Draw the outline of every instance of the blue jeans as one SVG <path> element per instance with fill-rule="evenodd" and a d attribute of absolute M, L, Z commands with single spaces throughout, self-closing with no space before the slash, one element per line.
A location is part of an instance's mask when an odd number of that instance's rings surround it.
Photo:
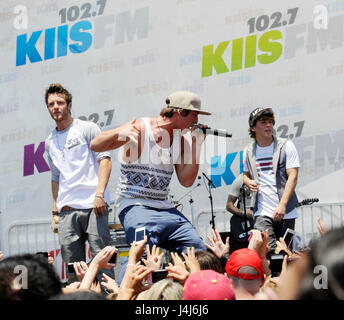
<path fill-rule="evenodd" d="M 154 244 L 158 247 L 174 252 L 187 252 L 187 247 L 193 247 L 197 250 L 207 250 L 202 240 L 196 230 L 191 223 L 181 212 L 174 208 L 168 209 L 158 209 L 150 207 L 138 205 L 133 205 L 122 210 L 119 216 L 120 221 L 126 233 L 126 240 L 129 246 L 135 239 L 135 229 L 137 228 L 146 227 L 147 243 L 151 248 Z M 119 284 L 122 279 L 126 268 L 126 263 L 124 263 L 120 272 L 119 279 Z"/>
<path fill-rule="evenodd" d="M 167 250 L 180 253 L 187 251 L 187 247 L 193 247 L 197 250 L 207 250 L 199 235 L 189 220 L 180 212 L 176 208 L 166 209 L 158 209 L 146 206 L 134 205 L 126 208 L 120 213 L 119 218 L 126 234 L 126 240 L 129 246 L 135 239 L 135 229 L 138 228 L 145 227 L 148 240 L 147 243 L 151 247 L 154 245 Z"/>

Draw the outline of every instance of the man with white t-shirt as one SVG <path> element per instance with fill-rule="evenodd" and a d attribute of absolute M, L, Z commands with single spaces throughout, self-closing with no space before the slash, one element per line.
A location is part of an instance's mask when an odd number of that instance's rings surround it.
<path fill-rule="evenodd" d="M 46 140 L 45 146 L 51 171 L 52 194 L 53 200 L 52 221 L 51 228 L 53 229 L 58 222 L 58 232 L 63 262 L 70 263 L 86 260 L 85 251 L 85 241 L 87 240 L 89 244 L 92 258 L 100 251 L 111 242 L 108 224 L 108 212 L 109 194 L 106 188 L 112 167 L 110 154 L 106 152 L 97 153 L 92 151 L 89 146 L 91 141 L 100 131 L 99 127 L 94 123 L 71 118 L 72 96 L 66 89 L 59 84 L 51 84 L 45 93 L 45 100 L 49 113 L 56 123 L 56 127 Z M 75 274 L 68 273 L 70 282 L 76 279 Z"/>
<path fill-rule="evenodd" d="M 276 249 L 276 240 L 283 236 L 287 228 L 295 230 L 295 220 L 298 216 L 296 209 L 298 201 L 295 191 L 300 164 L 297 151 L 292 141 L 276 137 L 273 132 L 273 127 L 275 123 L 274 114 L 272 108 L 256 108 L 251 113 L 249 117 L 249 129 L 250 137 L 254 139 L 245 149 L 243 157 L 244 169 L 244 182 L 254 194 L 252 203 L 254 214 L 254 228 L 262 231 L 269 230 L 269 242 L 270 254 Z"/>

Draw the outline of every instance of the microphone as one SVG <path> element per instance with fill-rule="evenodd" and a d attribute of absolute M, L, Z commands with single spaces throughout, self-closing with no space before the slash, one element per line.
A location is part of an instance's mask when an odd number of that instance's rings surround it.
<path fill-rule="evenodd" d="M 232 134 L 228 133 L 226 130 L 222 130 L 207 128 L 202 128 L 197 124 L 193 124 L 193 126 L 195 129 L 199 129 L 203 131 L 204 134 L 209 134 L 211 135 L 223 137 L 230 138 L 232 137 Z"/>
<path fill-rule="evenodd" d="M 214 188 L 216 188 L 215 184 L 213 183 L 211 179 L 207 177 L 207 176 L 203 171 L 202 174 L 207 180 L 210 185 Z"/>

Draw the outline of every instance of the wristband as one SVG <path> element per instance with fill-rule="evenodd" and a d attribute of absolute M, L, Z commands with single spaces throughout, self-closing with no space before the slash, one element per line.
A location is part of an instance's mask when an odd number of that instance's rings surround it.
<path fill-rule="evenodd" d="M 244 218 L 246 214 L 245 210 L 243 210 L 242 215 L 243 219 Z"/>
<path fill-rule="evenodd" d="M 127 264 L 127 268 L 129 266 L 135 266 L 135 264 Z"/>
<path fill-rule="evenodd" d="M 54 211 L 53 209 L 52 214 L 53 216 L 57 216 L 58 215 L 58 211 Z"/>

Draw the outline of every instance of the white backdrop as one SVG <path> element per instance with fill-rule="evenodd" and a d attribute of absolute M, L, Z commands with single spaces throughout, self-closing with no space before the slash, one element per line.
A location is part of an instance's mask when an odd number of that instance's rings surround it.
<path fill-rule="evenodd" d="M 212 112 L 212 116 L 200 116 L 200 122 L 233 133 L 232 139 L 214 139 L 209 136 L 203 150 L 203 162 L 199 171 L 209 174 L 218 187 L 212 190 L 215 208 L 224 208 L 230 184 L 240 171 L 240 153 L 248 142 L 248 114 L 257 106 L 272 107 L 276 113 L 276 134 L 292 138 L 298 149 L 302 165 L 297 188 L 298 198 L 317 197 L 322 201 L 342 201 L 344 193 L 339 177 L 343 177 L 344 157 L 344 88 L 343 84 L 344 68 L 344 1 L 298 1 L 170 0 L 160 1 L 148 0 L 22 1 L 18 8 L 18 1 L 0 1 L 0 64 L 0 128 L 1 142 L 0 163 L 1 249 L 6 251 L 6 229 L 14 222 L 50 218 L 51 210 L 50 174 L 46 158 L 42 153 L 45 139 L 54 126 L 45 105 L 44 92 L 50 83 L 59 82 L 73 93 L 73 117 L 82 117 L 97 122 L 103 130 L 115 127 L 135 117 L 158 115 L 168 94 L 179 89 L 191 90 L 200 95 L 203 109 Z M 196 180 L 202 184 L 192 192 L 196 213 L 210 208 L 208 194 L 202 180 Z M 110 188 L 112 200 L 115 200 L 119 173 L 117 151 L 114 151 Z M 174 175 L 170 192 L 174 200 L 178 200 L 190 190 L 179 186 Z M 190 218 L 189 197 L 182 200 L 184 214 Z"/>

